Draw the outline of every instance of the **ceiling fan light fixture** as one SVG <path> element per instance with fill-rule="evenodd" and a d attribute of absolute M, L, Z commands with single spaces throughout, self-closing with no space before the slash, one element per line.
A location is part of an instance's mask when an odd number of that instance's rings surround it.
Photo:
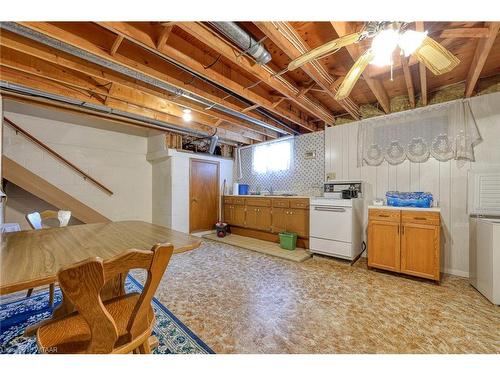
<path fill-rule="evenodd" d="M 420 47 L 427 36 L 427 31 L 423 32 L 420 32 L 412 30 L 408 30 L 400 35 L 398 44 L 401 49 L 406 57 L 410 56 L 414 52 Z"/>
<path fill-rule="evenodd" d="M 399 39 L 399 34 L 397 30 L 391 28 L 380 31 L 373 39 L 371 47 L 374 57 L 371 63 L 378 66 L 382 66 L 391 65 L 392 61 L 392 55 L 394 51 L 398 45 Z"/>

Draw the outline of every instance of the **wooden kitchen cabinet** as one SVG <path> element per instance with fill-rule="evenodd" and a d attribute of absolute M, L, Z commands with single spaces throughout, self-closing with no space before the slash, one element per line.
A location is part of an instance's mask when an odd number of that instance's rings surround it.
<path fill-rule="evenodd" d="M 248 206 L 246 213 L 246 227 L 248 228 L 266 231 L 270 231 L 271 229 L 272 218 L 271 213 L 271 207 L 258 207 Z"/>
<path fill-rule="evenodd" d="M 287 227 L 287 218 L 288 220 L 287 212 L 290 210 L 287 208 L 279 208 L 273 207 L 272 218 L 272 230 L 274 233 L 285 232 Z"/>
<path fill-rule="evenodd" d="M 259 238 L 277 240 L 277 233 L 286 231 L 291 232 L 296 232 L 299 238 L 306 240 L 309 235 L 309 199 L 304 198 L 262 197 L 241 197 L 230 196 L 224 198 L 224 220 L 236 229 L 232 232 Z M 308 246 L 303 240 L 300 244 Z"/>
<path fill-rule="evenodd" d="M 309 237 L 309 210 L 303 209 L 290 209 L 287 216 L 286 229 L 287 232 L 295 232 L 300 237 Z"/>
<path fill-rule="evenodd" d="M 233 207 L 232 220 L 230 223 L 236 226 L 245 226 L 246 218 L 246 210 L 245 206 L 241 205 L 234 205 Z"/>
<path fill-rule="evenodd" d="M 368 255 L 368 266 L 387 270 L 399 272 L 400 268 L 400 222 L 382 221 L 373 220 L 369 222 L 368 229 L 368 242 L 369 246 Z"/>
<path fill-rule="evenodd" d="M 439 281 L 440 277 L 440 212 L 420 210 L 376 209 L 369 209 L 368 238 L 368 266 L 435 280 Z"/>
<path fill-rule="evenodd" d="M 439 280 L 440 256 L 440 235 L 439 226 L 435 225 L 408 223 L 404 223 L 402 227 L 401 254 L 401 272 L 407 274 L 432 279 Z"/>

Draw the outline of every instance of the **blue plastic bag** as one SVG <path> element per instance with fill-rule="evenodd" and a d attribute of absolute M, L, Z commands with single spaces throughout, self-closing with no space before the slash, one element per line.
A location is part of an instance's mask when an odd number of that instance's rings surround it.
<path fill-rule="evenodd" d="M 431 193 L 425 192 L 407 192 L 391 191 L 387 191 L 386 194 L 387 204 L 388 206 L 403 207 L 413 207 L 428 208 L 432 206 L 433 197 Z"/>

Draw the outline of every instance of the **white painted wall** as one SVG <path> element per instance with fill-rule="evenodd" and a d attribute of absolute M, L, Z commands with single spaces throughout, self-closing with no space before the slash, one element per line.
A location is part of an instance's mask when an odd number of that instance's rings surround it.
<path fill-rule="evenodd" d="M 369 166 L 357 167 L 357 140 L 358 122 L 327 128 L 325 135 L 325 173 L 334 172 L 337 179 L 362 179 L 365 183 L 365 199 L 370 203 L 374 197 L 384 197 L 387 190 L 412 191 L 430 191 L 438 201 L 441 209 L 443 236 L 442 234 L 442 267 L 444 272 L 462 276 L 468 276 L 469 255 L 468 244 L 467 178 L 469 169 L 493 170 L 500 167 L 500 93 L 474 97 L 470 102 L 483 140 L 475 149 L 476 161 L 459 168 L 456 161 L 440 162 L 432 158 L 424 163 L 412 163 L 407 160 L 401 164 L 393 167 L 386 162 L 379 166 L 373 167 Z M 365 229 L 367 219 L 365 214 Z"/>
<path fill-rule="evenodd" d="M 153 223 L 166 226 L 179 231 L 189 233 L 189 202 L 190 158 L 206 160 L 219 161 L 220 191 L 222 195 L 223 183 L 225 179 L 228 186 L 232 184 L 233 178 L 233 160 L 220 157 L 214 157 L 201 154 L 195 154 L 187 152 L 181 152 L 171 149 L 164 149 L 163 137 L 159 136 L 149 138 L 149 149 L 148 160 L 150 160 L 153 166 Z"/>
<path fill-rule="evenodd" d="M 5 116 L 72 162 L 93 177 L 112 190 L 114 194 L 110 196 L 101 190 L 21 135 L 16 135 L 15 130 L 4 124 L 3 151 L 5 155 L 114 221 L 121 220 L 140 220 L 151 222 L 152 218 L 152 165 L 146 160 L 147 148 L 147 137 L 82 125 L 80 121 L 76 124 L 42 117 L 38 115 L 19 113 L 18 107 L 13 113 L 5 108 Z M 86 116 L 83 121 L 92 126 L 92 118 Z M 10 217 L 6 217 L 7 223 Z"/>

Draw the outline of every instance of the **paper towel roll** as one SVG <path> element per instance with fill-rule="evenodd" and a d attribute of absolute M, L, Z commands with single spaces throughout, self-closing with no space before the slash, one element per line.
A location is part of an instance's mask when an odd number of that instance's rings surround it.
<path fill-rule="evenodd" d="M 239 195 L 239 183 L 233 183 L 233 193 L 231 194 L 235 195 Z"/>

